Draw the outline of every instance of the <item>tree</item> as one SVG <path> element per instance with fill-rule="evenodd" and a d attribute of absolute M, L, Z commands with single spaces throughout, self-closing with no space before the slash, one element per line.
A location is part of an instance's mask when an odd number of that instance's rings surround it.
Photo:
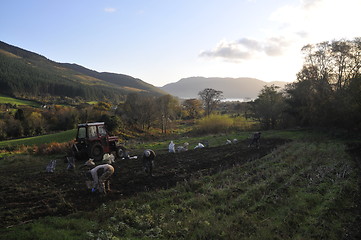
<path fill-rule="evenodd" d="M 207 88 L 202 91 L 201 90 L 198 94 L 200 97 L 202 99 L 205 110 L 207 116 L 209 116 L 215 108 L 222 98 L 223 96 L 222 97 L 223 92 L 211 88 Z"/>
<path fill-rule="evenodd" d="M 169 128 L 169 123 L 175 112 L 176 107 L 178 104 L 177 100 L 170 95 L 165 95 L 158 97 L 156 101 L 157 103 L 157 108 L 160 120 L 161 125 L 162 133 L 166 134 Z"/>
<path fill-rule="evenodd" d="M 7 137 L 14 138 L 22 137 L 24 133 L 24 130 L 20 121 L 15 119 L 8 118 L 4 121 L 6 122 L 6 133 Z"/>
<path fill-rule="evenodd" d="M 112 116 L 105 114 L 103 114 L 100 120 L 105 123 L 105 124 L 107 131 L 111 132 L 115 132 L 119 130 L 119 129 L 123 127 L 123 124 L 121 118 L 118 116 Z"/>
<path fill-rule="evenodd" d="M 99 102 L 98 102 L 94 105 L 94 109 L 104 112 L 102 111 L 109 111 L 111 108 L 111 104 L 107 102 L 101 101 Z"/>
<path fill-rule="evenodd" d="M 50 122 L 51 126 L 48 126 L 53 130 L 65 130 L 74 129 L 79 122 L 79 116 L 78 111 L 71 107 L 67 107 L 58 105 L 55 105 L 53 109 L 49 110 L 49 111 L 46 118 L 49 124 Z"/>
<path fill-rule="evenodd" d="M 149 129 L 155 121 L 156 117 L 156 111 L 155 98 L 147 95 L 135 93 L 130 93 L 132 94 L 128 94 L 127 98 L 124 104 L 124 111 L 125 117 L 129 123 L 137 125 L 143 129 Z"/>
<path fill-rule="evenodd" d="M 288 107 L 287 112 L 291 114 L 299 125 L 306 126 L 339 127 L 350 129 L 356 127 L 360 117 L 358 113 L 360 109 L 358 102 L 361 94 L 360 84 L 361 68 L 361 38 L 356 38 L 353 40 L 343 40 L 328 42 L 324 42 L 313 45 L 306 45 L 302 50 L 305 55 L 305 60 L 301 71 L 297 73 L 297 81 L 288 85 L 286 90 Z"/>
<path fill-rule="evenodd" d="M 343 89 L 336 92 L 334 97 L 334 101 L 332 104 L 331 111 L 330 115 L 332 115 L 331 122 L 334 127 L 346 129 L 350 132 L 361 131 L 361 76 L 359 77 L 353 78 L 349 80 L 349 86 Z"/>
<path fill-rule="evenodd" d="M 266 86 L 262 89 L 260 94 L 259 94 L 257 99 L 250 103 L 251 112 L 253 117 L 257 119 L 265 129 L 274 129 L 282 118 L 282 114 L 285 108 L 284 99 L 281 93 L 276 90 L 280 87 L 273 86 Z"/>
<path fill-rule="evenodd" d="M 196 99 L 186 99 L 183 103 L 183 105 L 185 109 L 188 114 L 189 118 L 194 119 L 194 118 L 198 118 L 200 115 L 200 114 L 202 107 L 202 102 L 200 100 Z"/>
<path fill-rule="evenodd" d="M 360 73 L 361 63 L 361 38 L 356 38 L 353 40 L 342 40 L 327 42 L 322 42 L 314 45 L 310 44 L 303 47 L 302 51 L 305 55 L 304 67 L 298 75 L 298 80 L 308 80 L 306 79 L 322 80 L 333 86 L 335 90 L 341 89 L 349 84 L 350 79 L 357 77 Z M 305 75 L 306 71 L 308 75 Z"/>
<path fill-rule="evenodd" d="M 24 121 L 24 125 L 25 135 L 34 135 L 43 134 L 45 131 L 45 122 L 43 117 L 41 113 L 34 111 L 27 115 Z"/>
<path fill-rule="evenodd" d="M 7 136 L 6 131 L 6 122 L 4 120 L 0 119 L 0 140 L 4 140 L 6 137 Z"/>

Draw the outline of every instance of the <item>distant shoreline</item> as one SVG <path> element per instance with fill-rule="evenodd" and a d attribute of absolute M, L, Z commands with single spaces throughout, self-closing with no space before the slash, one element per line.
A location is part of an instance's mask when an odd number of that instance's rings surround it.
<path fill-rule="evenodd" d="M 225 98 L 220 100 L 222 101 L 220 102 L 249 102 L 255 100 L 251 98 Z M 193 99 L 195 98 L 189 97 L 180 97 L 181 100 Z"/>
<path fill-rule="evenodd" d="M 222 99 L 221 102 L 248 102 L 253 100 L 255 99 L 249 98 L 224 98 L 226 99 Z"/>

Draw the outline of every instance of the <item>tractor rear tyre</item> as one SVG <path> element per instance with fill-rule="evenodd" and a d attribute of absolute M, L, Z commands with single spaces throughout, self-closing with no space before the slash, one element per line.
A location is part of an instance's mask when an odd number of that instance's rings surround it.
<path fill-rule="evenodd" d="M 101 161 L 103 158 L 104 152 L 102 147 L 101 144 L 97 143 L 96 143 L 92 145 L 90 152 L 90 158 L 93 158 L 95 162 L 96 161 Z"/>
<path fill-rule="evenodd" d="M 126 159 L 128 154 L 127 153 L 126 149 L 123 147 L 122 146 L 118 146 L 116 150 L 116 154 L 117 158 L 121 159 L 125 158 Z"/>

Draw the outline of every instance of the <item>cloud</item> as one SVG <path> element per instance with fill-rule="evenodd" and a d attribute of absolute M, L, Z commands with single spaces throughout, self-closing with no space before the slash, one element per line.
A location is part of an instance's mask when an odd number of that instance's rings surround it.
<path fill-rule="evenodd" d="M 224 40 L 217 45 L 215 49 L 201 52 L 199 56 L 201 57 L 220 58 L 226 59 L 228 60 L 235 61 L 243 59 L 247 59 L 251 58 L 251 52 L 246 49 L 242 49 L 241 45 L 243 45 L 241 43 L 233 42 L 228 42 Z"/>
<path fill-rule="evenodd" d="M 284 54 L 289 46 L 292 44 L 292 41 L 284 38 L 285 37 L 273 37 L 268 39 L 264 46 L 264 52 L 269 56 L 280 56 Z"/>
<path fill-rule="evenodd" d="M 251 39 L 247 38 L 243 38 L 237 41 L 237 43 L 242 45 L 246 48 L 250 50 L 254 50 L 258 51 L 262 48 L 260 43 L 258 41 Z"/>
<path fill-rule="evenodd" d="M 116 12 L 118 10 L 115 8 L 105 8 L 104 11 L 110 13 Z"/>
<path fill-rule="evenodd" d="M 282 26 L 283 36 L 292 32 L 300 34 L 298 36 L 303 38 L 304 41 L 314 42 L 318 42 L 342 38 L 353 38 L 359 36 L 361 33 L 361 29 L 356 26 L 358 21 L 357 17 L 361 8 L 361 0 L 345 0 L 341 1 L 337 0 L 302 0 L 298 5 L 286 5 L 278 9 L 271 14 L 270 20 Z"/>
<path fill-rule="evenodd" d="M 323 1 L 324 0 L 304 0 L 302 1 L 302 5 L 305 9 L 309 9 L 314 7 L 318 5 L 317 4 Z"/>
<path fill-rule="evenodd" d="M 200 57 L 215 58 L 227 61 L 233 61 L 238 62 L 257 58 L 283 56 L 300 51 L 301 47 L 307 44 L 343 38 L 352 38 L 361 36 L 361 30 L 357 25 L 357 18 L 358 14 L 361 9 L 361 0 L 301 0 L 296 4 L 288 4 L 281 7 L 272 12 L 269 17 L 269 21 L 273 23 L 272 25 L 277 27 L 265 29 L 263 31 L 266 35 L 257 39 L 252 39 L 246 36 L 237 40 L 227 41 L 223 40 L 210 50 L 202 51 L 199 55 Z"/>
<path fill-rule="evenodd" d="M 263 41 L 261 41 L 248 38 L 243 38 L 233 42 L 228 42 L 224 40 L 219 43 L 213 50 L 204 51 L 199 54 L 200 57 L 219 58 L 229 61 L 239 61 L 252 59 L 262 55 L 271 56 L 281 56 L 285 52 L 287 48 L 290 44 L 290 42 L 282 37 L 273 37 Z"/>

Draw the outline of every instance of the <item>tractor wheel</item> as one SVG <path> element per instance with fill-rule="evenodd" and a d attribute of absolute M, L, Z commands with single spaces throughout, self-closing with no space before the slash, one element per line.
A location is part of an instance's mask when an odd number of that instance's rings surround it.
<path fill-rule="evenodd" d="M 97 143 L 96 143 L 92 145 L 90 152 L 90 158 L 93 158 L 95 162 L 96 161 L 101 161 L 103 158 L 104 152 L 102 147 L 101 144 Z"/>
<path fill-rule="evenodd" d="M 126 148 L 119 146 L 121 147 L 117 147 L 116 152 L 116 156 L 120 159 L 125 158 L 127 157 L 127 153 L 125 149 Z"/>

